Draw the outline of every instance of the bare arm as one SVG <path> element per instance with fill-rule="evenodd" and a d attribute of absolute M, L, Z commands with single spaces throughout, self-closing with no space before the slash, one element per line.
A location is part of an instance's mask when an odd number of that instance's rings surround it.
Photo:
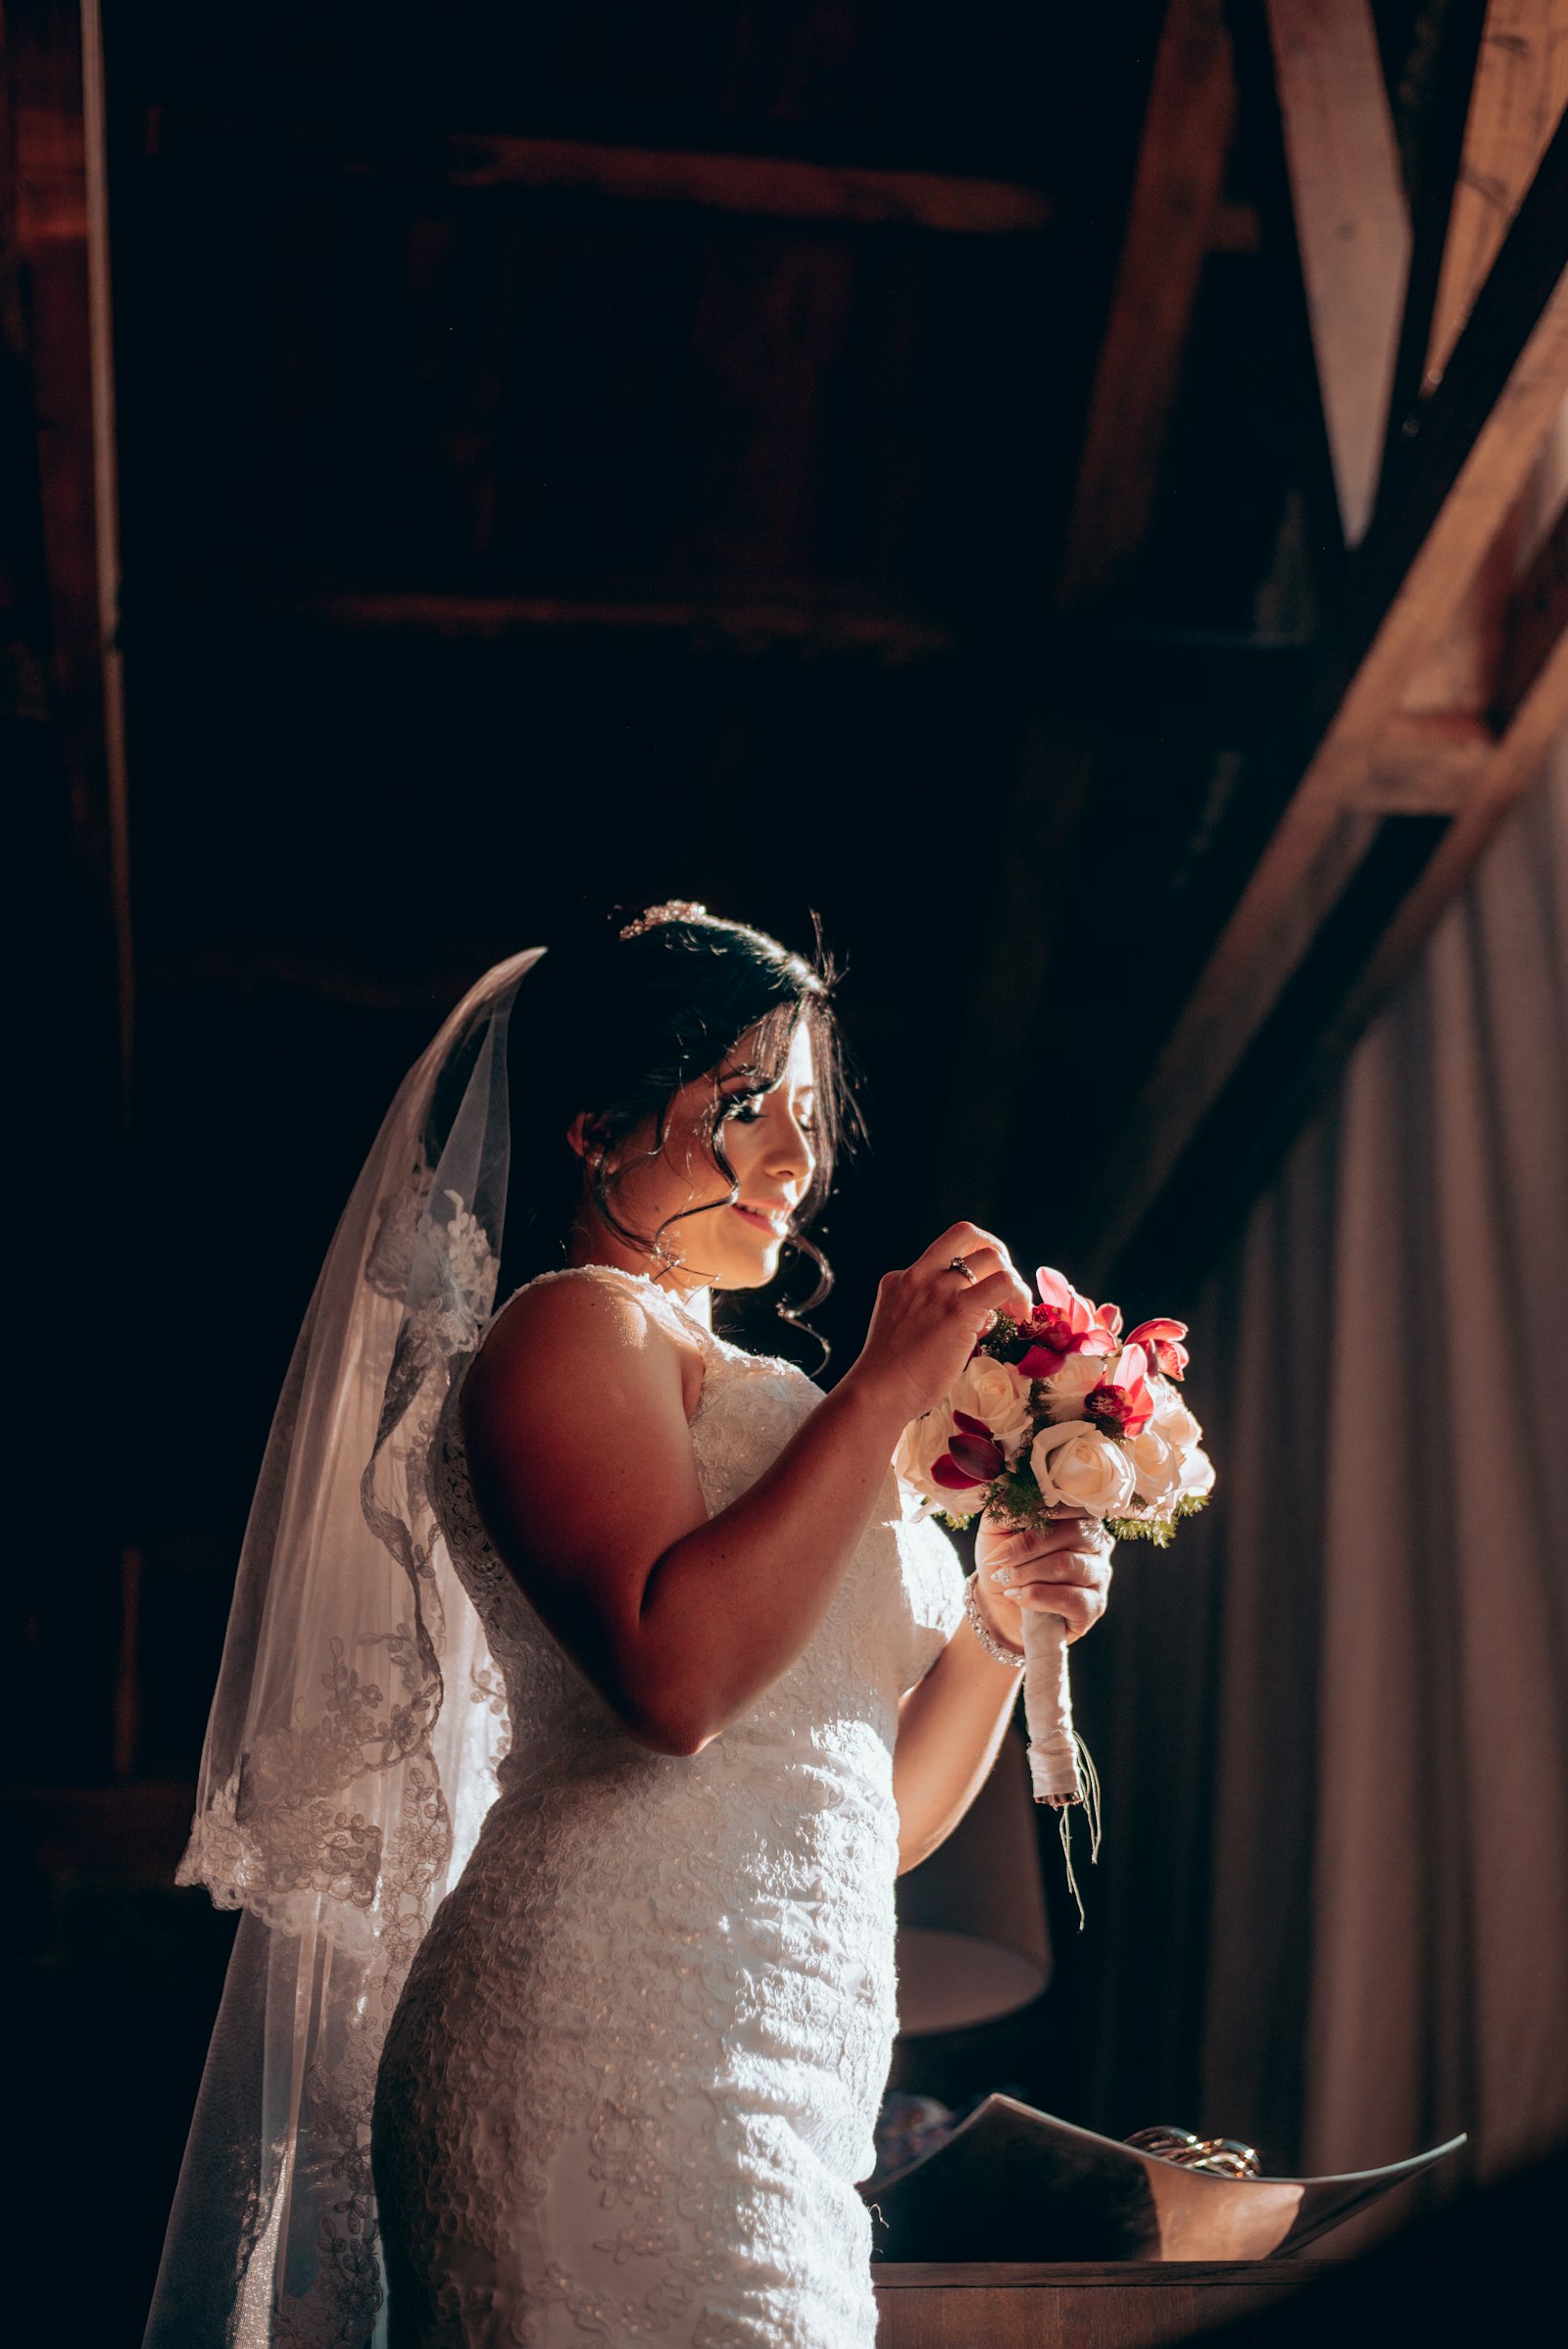
<path fill-rule="evenodd" d="M 1018 1671 L 990 1657 L 966 1623 L 960 1623 L 932 1670 L 903 1701 L 894 1766 L 894 1788 L 900 1812 L 900 1872 L 917 1865 L 953 1832 L 986 1782 L 1019 1694 Z M 1109 1557 L 1072 1545 L 1084 1538 L 1070 1519 L 1040 1534 L 1002 1531 L 983 1523 L 977 1544 L 977 1597 L 992 1630 L 1004 1644 L 1021 1648 L 1024 1607 L 1054 1613 L 1066 1620 L 1070 1640 L 1081 1637 L 1103 1613 L 1110 1577 Z M 1013 1578 L 1004 1593 L 991 1578 L 1001 1569 Z"/>
<path fill-rule="evenodd" d="M 906 1271 L 885 1276 L 864 1351 L 760 1480 L 729 1508 L 708 1519 L 686 1424 L 681 1350 L 630 1296 L 593 1281 L 548 1283 L 520 1299 L 495 1326 L 464 1390 L 464 1424 L 476 1499 L 493 1543 L 559 1639 L 640 1741 L 662 1753 L 693 1754 L 738 1717 L 797 1659 L 819 1624 L 868 1521 L 903 1425 L 945 1393 L 993 1310 L 1018 1311 L 1028 1298 L 999 1244 L 971 1225 L 956 1226 Z M 971 1286 L 947 1269 L 961 1250 L 982 1276 Z"/>

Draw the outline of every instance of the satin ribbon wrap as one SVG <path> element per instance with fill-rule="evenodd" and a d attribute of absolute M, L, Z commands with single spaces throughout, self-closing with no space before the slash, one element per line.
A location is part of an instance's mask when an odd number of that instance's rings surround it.
<path fill-rule="evenodd" d="M 1073 1725 L 1067 1652 L 1067 1627 L 1063 1618 L 1044 1610 L 1024 1609 L 1022 1619 L 1025 1716 L 1031 1787 L 1036 1802 L 1056 1810 L 1066 1879 L 1082 1928 L 1085 1921 L 1084 1905 L 1073 1865 L 1070 1825 L 1075 1810 L 1082 1808 L 1088 1821 L 1090 1861 L 1098 1861 L 1101 1839 L 1101 1793 L 1094 1762 Z"/>
<path fill-rule="evenodd" d="M 1023 1611 L 1024 1701 L 1031 1785 L 1036 1802 L 1057 1808 L 1084 1803 L 1086 1791 L 1079 1764 L 1079 1746 L 1073 1726 L 1067 1651 L 1067 1626 L 1060 1616 L 1030 1608 Z"/>

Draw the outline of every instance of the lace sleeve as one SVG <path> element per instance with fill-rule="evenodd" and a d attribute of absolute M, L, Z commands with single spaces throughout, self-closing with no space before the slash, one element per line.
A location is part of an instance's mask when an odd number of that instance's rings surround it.
<path fill-rule="evenodd" d="M 959 1624 L 963 1611 L 964 1579 L 959 1559 L 949 1536 L 931 1520 L 915 1523 L 906 1518 L 899 1527 L 906 1601 L 910 1619 L 909 1639 L 903 1671 L 903 1687 L 911 1688 L 931 1669 Z"/>
<path fill-rule="evenodd" d="M 538 1274 L 505 1301 L 510 1306 L 515 1298 L 546 1285 L 568 1281 L 587 1281 L 612 1290 L 636 1302 L 651 1322 L 681 1344 L 699 1343 L 706 1356 L 719 1345 L 709 1329 L 673 1296 L 660 1287 L 651 1276 L 604 1264 L 593 1263 L 577 1266 L 567 1266 Z"/>

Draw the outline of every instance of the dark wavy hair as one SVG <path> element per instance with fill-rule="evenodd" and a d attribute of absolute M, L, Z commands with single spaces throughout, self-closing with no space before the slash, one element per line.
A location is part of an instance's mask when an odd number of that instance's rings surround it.
<path fill-rule="evenodd" d="M 512 1168 L 497 1295 L 499 1304 L 529 1277 L 564 1263 L 584 1189 L 609 1228 L 636 1247 L 660 1253 L 664 1234 L 632 1230 L 617 1209 L 616 1193 L 637 1157 L 626 1149 L 643 1135 L 648 1160 L 661 1153 L 672 1098 L 684 1085 L 731 1060 L 742 1038 L 750 1039 L 746 1063 L 726 1069 L 726 1080 L 745 1075 L 745 1089 L 714 1093 L 699 1130 L 729 1192 L 697 1213 L 724 1207 L 739 1188 L 724 1147 L 723 1126 L 743 1103 L 780 1083 L 794 1038 L 803 1024 L 810 1036 L 816 1080 L 815 1169 L 785 1245 L 815 1268 L 810 1296 L 778 1303 L 781 1318 L 800 1325 L 832 1288 L 831 1267 L 806 1228 L 829 1193 L 840 1149 L 858 1131 L 831 997 L 836 974 L 819 942 L 810 960 L 758 929 L 710 915 L 701 905 L 657 905 L 627 922 L 623 911 L 553 943 L 525 983 L 509 1034 Z M 579 1158 L 566 1137 L 577 1114 L 584 1114 L 590 1149 Z"/>

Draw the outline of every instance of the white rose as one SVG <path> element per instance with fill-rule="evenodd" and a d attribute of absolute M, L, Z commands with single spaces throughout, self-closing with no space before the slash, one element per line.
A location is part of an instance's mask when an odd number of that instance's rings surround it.
<path fill-rule="evenodd" d="M 1030 1383 L 1011 1366 L 984 1353 L 975 1356 L 962 1371 L 949 1397 L 950 1410 L 962 1412 L 984 1423 L 1010 1461 L 1033 1429 L 1029 1401 Z"/>
<path fill-rule="evenodd" d="M 1147 1382 L 1154 1398 L 1155 1406 L 1151 1425 L 1179 1451 L 1189 1451 L 1200 1442 L 1202 1429 L 1175 1387 L 1163 1378 L 1152 1378 Z"/>
<path fill-rule="evenodd" d="M 1135 1498 L 1134 1466 L 1126 1450 L 1084 1420 L 1046 1427 L 1035 1437 L 1030 1452 L 1030 1464 L 1047 1505 L 1070 1508 L 1099 1517 L 1123 1514 Z"/>
<path fill-rule="evenodd" d="M 945 1406 L 938 1407 L 907 1424 L 901 1438 L 894 1456 L 894 1467 L 899 1478 L 923 1497 L 947 1505 L 957 1498 L 936 1483 L 931 1473 L 934 1461 L 946 1451 L 951 1420 Z"/>
<path fill-rule="evenodd" d="M 1182 1473 L 1181 1492 L 1184 1496 L 1201 1497 L 1207 1495 L 1212 1490 L 1215 1480 L 1213 1463 L 1200 1445 L 1195 1444 L 1181 1454 Z"/>
<path fill-rule="evenodd" d="M 1042 1385 L 1049 1419 L 1054 1422 L 1082 1419 L 1083 1398 L 1107 1375 L 1108 1363 L 1103 1355 L 1080 1352 L 1068 1356 L 1060 1371 Z"/>
<path fill-rule="evenodd" d="M 1186 1455 L 1166 1438 L 1155 1423 L 1150 1423 L 1128 1445 L 1132 1460 L 1139 1498 L 1153 1507 L 1162 1508 L 1175 1501 L 1185 1488 L 1183 1480 Z"/>

